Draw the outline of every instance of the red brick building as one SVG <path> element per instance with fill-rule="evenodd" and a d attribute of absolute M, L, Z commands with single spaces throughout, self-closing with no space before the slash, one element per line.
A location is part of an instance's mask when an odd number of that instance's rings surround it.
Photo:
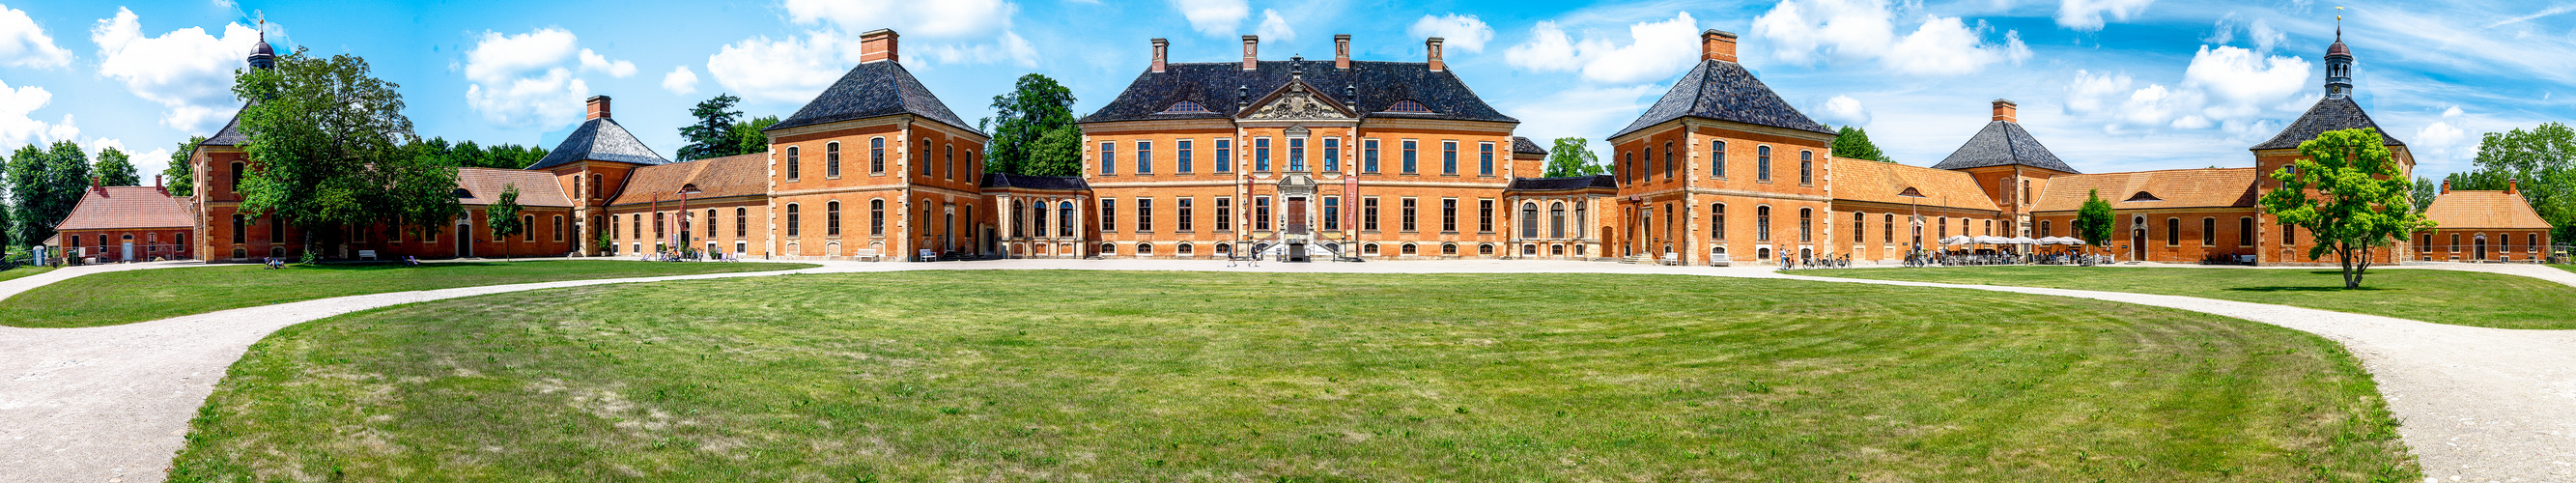
<path fill-rule="evenodd" d="M 2448 181 L 2426 211 L 2426 216 L 2437 225 L 2417 234 L 2413 252 L 2406 254 L 2419 261 L 2526 262 L 2544 259 L 2552 242 L 2549 223 L 2538 215 L 2519 192 L 2518 180 L 2508 180 L 2507 189 L 2501 191 L 2451 190 Z"/>
<path fill-rule="evenodd" d="M 93 259 L 100 262 L 120 262 L 194 258 L 193 245 L 189 242 L 195 226 L 181 199 L 170 196 L 157 177 L 153 187 L 93 187 L 85 192 L 72 212 L 54 226 L 57 234 L 43 244 L 61 248 L 66 257 Z"/>

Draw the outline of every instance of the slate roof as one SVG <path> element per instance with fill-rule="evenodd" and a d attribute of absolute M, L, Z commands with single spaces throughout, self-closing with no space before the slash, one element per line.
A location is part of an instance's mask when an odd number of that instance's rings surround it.
<path fill-rule="evenodd" d="M 1996 166 L 2021 165 L 2067 173 L 2079 173 L 2057 157 L 2017 123 L 1997 120 L 1991 122 L 1941 162 L 1934 165 L 1933 169 L 1953 170 Z"/>
<path fill-rule="evenodd" d="M 1617 186 L 1615 177 L 1611 175 L 1540 178 L 1514 178 L 1505 191 L 1514 192 L 1581 191 L 1591 189 L 1604 189 L 1615 190 Z"/>
<path fill-rule="evenodd" d="M 1839 159 L 1833 166 L 1834 182 L 1833 198 L 1838 201 L 1854 201 L 1992 211 L 2000 210 L 2000 206 L 1984 191 L 1970 173 L 1869 160 Z M 1910 188 L 1924 197 L 1916 198 L 1900 195 Z"/>
<path fill-rule="evenodd" d="M 586 121 L 569 135 L 542 159 L 523 169 L 538 170 L 585 160 L 608 161 L 647 165 L 659 165 L 671 162 L 656 153 L 611 118 L 603 117 Z"/>
<path fill-rule="evenodd" d="M 2427 218 L 2435 222 L 2437 230 L 2464 229 L 2548 229 L 2552 227 L 2545 219 L 2541 218 L 2522 196 L 2498 191 L 2479 191 L 2457 190 L 2436 197 L 2426 211 Z"/>
<path fill-rule="evenodd" d="M 910 114 L 982 136 L 986 134 L 957 116 L 914 76 L 897 61 L 879 61 L 859 64 L 794 114 L 764 130 L 771 131 L 836 122 L 903 114 Z"/>
<path fill-rule="evenodd" d="M 2099 189 L 2099 196 L 2119 210 L 2168 208 L 2252 208 L 2256 206 L 2258 176 L 2255 168 L 2202 168 L 2191 169 L 2056 176 L 2050 179 L 2038 197 L 2033 212 L 2074 211 L 2079 209 L 2091 191 Z M 2152 194 L 2159 201 L 2127 201 L 2142 191 Z"/>
<path fill-rule="evenodd" d="M 2370 128 L 2379 129 L 2385 146 L 2404 146 L 2404 143 L 2388 135 L 2386 129 L 2381 129 L 2354 100 L 2347 98 L 2324 98 L 2274 137 L 2264 143 L 2254 146 L 2249 150 L 2284 149 L 2296 149 L 2300 143 L 2310 140 L 2327 131 L 2357 128 Z"/>
<path fill-rule="evenodd" d="M 1694 117 L 1829 134 L 1837 133 L 1799 112 L 1738 63 L 1716 60 L 1705 60 L 1684 76 L 1656 103 L 1631 124 L 1610 137 L 1614 139 L 1662 123 L 1685 117 Z"/>
<path fill-rule="evenodd" d="M 154 187 L 105 187 L 86 190 L 72 212 L 54 226 L 57 231 L 113 229 L 182 228 L 194 227 L 192 217 L 179 200 Z"/>
<path fill-rule="evenodd" d="M 232 119 L 214 135 L 199 143 L 200 146 L 239 146 L 247 142 L 246 135 L 240 131 L 238 126 L 240 111 L 238 109 Z M 248 107 L 247 103 L 243 107 L 244 111 Z"/>
<path fill-rule="evenodd" d="M 699 192 L 687 196 L 692 199 L 707 199 L 742 196 L 762 196 L 768 194 L 768 153 L 764 152 L 664 164 L 639 168 L 631 172 L 623 188 L 610 202 L 611 206 L 652 203 L 658 193 L 659 200 L 666 203 L 677 202 L 681 197 L 676 193 L 693 183 Z"/>
<path fill-rule="evenodd" d="M 1357 110 L 1362 118 L 1385 117 L 1508 122 L 1519 122 L 1487 105 L 1451 71 L 1432 72 L 1424 62 L 1353 61 L 1351 69 L 1336 69 L 1330 61 L 1302 61 L 1303 80 L 1313 87 L 1312 93 Z M 1081 123 L 1177 119 L 1222 119 L 1236 116 L 1239 102 L 1250 103 L 1287 85 L 1299 61 L 1258 61 L 1256 71 L 1242 70 L 1240 62 L 1206 63 L 1169 63 L 1161 74 L 1149 71 L 1140 74 L 1115 100 L 1081 119 Z M 1430 113 L 1385 112 L 1391 105 L 1410 99 L 1428 107 Z M 1183 100 L 1201 103 L 1208 112 L 1162 113 L 1170 106 Z"/>
<path fill-rule="evenodd" d="M 1547 150 L 1528 138 L 1519 136 L 1513 136 L 1512 151 L 1515 155 L 1522 154 L 1544 157 L 1550 153 Z"/>
<path fill-rule="evenodd" d="M 555 176 L 546 172 L 508 169 L 465 167 L 458 170 L 457 179 L 458 188 L 466 190 L 470 197 L 460 198 L 459 203 L 465 205 L 489 205 L 497 202 L 500 196 L 507 187 L 516 186 L 520 193 L 516 202 L 523 207 L 571 207 L 572 203 Z"/>
<path fill-rule="evenodd" d="M 979 186 L 983 188 L 1012 188 L 1036 190 L 1085 190 L 1090 189 L 1082 177 L 1034 176 L 1003 173 L 987 173 Z"/>

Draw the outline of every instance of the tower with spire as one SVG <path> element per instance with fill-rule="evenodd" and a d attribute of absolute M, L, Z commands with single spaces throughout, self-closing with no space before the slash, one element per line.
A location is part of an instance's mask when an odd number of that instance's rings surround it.
<path fill-rule="evenodd" d="M 248 58 L 248 62 L 251 67 L 261 69 L 273 69 L 276 56 L 273 48 L 265 39 L 265 26 L 264 18 L 259 21 L 259 40 L 255 45 L 252 53 Z"/>
<path fill-rule="evenodd" d="M 2335 42 L 2329 48 L 2324 57 L 2326 73 L 2326 97 L 2332 99 L 2342 99 L 2350 96 L 2353 89 L 2351 74 L 2351 68 L 2354 58 L 2346 44 L 2342 41 L 2340 28 L 2338 25 Z"/>

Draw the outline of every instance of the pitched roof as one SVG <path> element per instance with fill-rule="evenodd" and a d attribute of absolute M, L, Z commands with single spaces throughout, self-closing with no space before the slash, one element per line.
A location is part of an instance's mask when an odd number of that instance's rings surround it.
<path fill-rule="evenodd" d="M 2016 122 L 1997 120 L 1989 123 L 1968 141 L 1932 169 L 1949 170 L 2010 165 L 2021 165 L 2069 173 L 2079 173 L 2057 157 Z"/>
<path fill-rule="evenodd" d="M 1525 154 L 1545 157 L 1550 153 L 1547 150 L 1528 138 L 1520 136 L 1513 136 L 1512 152 L 1515 154 Z"/>
<path fill-rule="evenodd" d="M 1828 134 L 1837 132 L 1814 121 L 1794 108 L 1739 64 L 1720 60 L 1705 60 L 1684 76 L 1655 104 L 1628 126 L 1610 137 L 1614 139 L 1661 123 L 1685 117 L 1695 117 Z"/>
<path fill-rule="evenodd" d="M 179 200 L 154 187 L 105 187 L 86 190 L 72 212 L 55 225 L 57 231 L 77 230 L 165 228 L 181 228 L 194 226 L 189 212 Z"/>
<path fill-rule="evenodd" d="M 1579 191 L 1593 189 L 1604 189 L 1615 190 L 1617 186 L 1615 177 L 1611 175 L 1540 178 L 1514 178 L 1505 191 L 1514 192 Z"/>
<path fill-rule="evenodd" d="M 553 175 L 546 172 L 506 169 L 466 167 L 458 169 L 457 180 L 458 188 L 466 191 L 467 196 L 457 200 L 464 205 L 488 205 L 498 202 L 500 196 L 508 187 L 515 186 L 519 191 L 518 204 L 524 207 L 571 207 L 572 203 L 560 184 Z"/>
<path fill-rule="evenodd" d="M 2370 128 L 2379 129 L 2385 146 L 2404 146 L 2404 143 L 2388 135 L 2386 129 L 2381 129 L 2354 100 L 2347 98 L 2324 98 L 2273 138 L 2249 149 L 2254 150 L 2277 149 L 2296 149 L 2299 144 L 2328 131 L 2358 128 Z"/>
<path fill-rule="evenodd" d="M 238 128 L 240 110 L 237 110 L 233 117 L 214 135 L 199 143 L 200 146 L 239 146 L 247 142 L 246 135 Z M 241 110 L 246 110 L 249 104 L 245 103 Z"/>
<path fill-rule="evenodd" d="M 2437 196 L 2426 210 L 2426 217 L 2437 224 L 2435 229 L 2548 229 L 2553 227 L 2538 215 L 2522 196 L 2498 191 L 2477 191 L 2459 190 Z"/>
<path fill-rule="evenodd" d="M 608 161 L 647 165 L 665 164 L 671 162 L 656 153 L 611 118 L 601 117 L 585 121 L 543 158 L 524 169 L 537 170 L 587 160 Z"/>
<path fill-rule="evenodd" d="M 1082 177 L 1034 176 L 1003 173 L 987 173 L 980 186 L 984 188 L 1013 188 L 1039 190 L 1085 190 L 1090 189 Z"/>
<path fill-rule="evenodd" d="M 1299 70 L 1315 94 L 1358 111 L 1362 118 L 1380 117 L 1519 122 L 1489 106 L 1451 71 L 1432 71 L 1426 62 L 1353 61 L 1351 69 L 1339 69 L 1325 61 L 1258 61 L 1255 70 L 1242 70 L 1240 62 L 1208 63 L 1169 63 L 1162 73 L 1148 71 L 1139 75 L 1116 99 L 1079 121 L 1085 123 L 1177 119 L 1221 119 L 1234 117 L 1242 105 L 1284 87 Z M 1418 102 L 1431 112 L 1392 112 L 1390 107 L 1407 100 Z M 1193 101 L 1205 109 L 1185 112 L 1164 112 L 1180 101 Z"/>
<path fill-rule="evenodd" d="M 2249 208 L 2255 207 L 2257 174 L 2255 168 L 2202 168 L 2196 169 L 2069 175 L 2053 177 L 2039 196 L 2033 210 L 2038 212 L 2078 210 L 2093 190 L 2099 190 L 2100 196 L 2117 209 L 2193 208 L 2212 207 Z M 2155 200 L 2130 201 L 2141 192 L 2149 193 Z"/>
<path fill-rule="evenodd" d="M 957 116 L 914 76 L 897 61 L 878 61 L 858 64 L 795 114 L 763 130 L 770 131 L 836 122 L 903 114 L 910 114 L 982 136 L 986 134 Z"/>
<path fill-rule="evenodd" d="M 1838 159 L 1834 166 L 1834 184 L 1833 197 L 1837 200 L 1940 207 L 1977 210 L 2000 210 L 1999 206 L 1978 184 L 1970 173 L 1866 160 Z M 1909 189 L 1921 198 L 1905 196 Z"/>
<path fill-rule="evenodd" d="M 693 199 L 764 195 L 768 194 L 768 153 L 752 153 L 643 167 L 631 171 L 624 187 L 611 201 L 610 205 L 650 203 L 658 199 L 664 202 L 677 202 L 681 189 L 694 185 L 698 192 L 687 196 Z"/>

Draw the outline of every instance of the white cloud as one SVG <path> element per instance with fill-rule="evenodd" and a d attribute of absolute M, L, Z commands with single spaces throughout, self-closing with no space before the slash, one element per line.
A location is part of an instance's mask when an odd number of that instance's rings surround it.
<path fill-rule="evenodd" d="M 1018 6 L 1001 0 L 787 0 L 783 3 L 791 21 L 801 25 L 832 24 L 847 32 L 861 32 L 883 28 L 895 29 L 905 37 L 942 40 L 983 39 L 1008 28 Z"/>
<path fill-rule="evenodd" d="M 934 44 L 913 49 L 927 58 L 940 63 L 960 64 L 1001 62 L 1007 61 L 1024 68 L 1036 68 L 1037 53 L 1032 43 L 1013 32 L 1006 31 L 993 43 L 983 43 Z"/>
<path fill-rule="evenodd" d="M 2062 27 L 2080 31 L 2099 31 L 2106 26 L 2105 13 L 2118 20 L 2125 21 L 2143 12 L 2154 0 L 2061 0 L 2060 8 L 2056 16 L 2056 23 Z"/>
<path fill-rule="evenodd" d="M 828 31 L 816 31 L 803 36 L 772 40 L 764 35 L 721 47 L 719 52 L 709 57 L 707 69 L 718 84 L 750 101 L 805 104 L 845 73 L 846 67 L 856 62 L 857 50 L 855 40 L 845 41 Z"/>
<path fill-rule="evenodd" d="M 1925 16 L 1911 33 L 1898 36 L 1894 10 L 1886 0 L 1786 0 L 1755 19 L 1751 33 L 1769 47 L 1773 58 L 1795 64 L 1808 64 L 1825 61 L 1877 61 L 1887 68 L 1903 74 L 1934 75 L 1961 75 L 1979 72 L 1989 65 L 2002 62 L 2022 63 L 2033 55 L 2015 31 L 2006 31 L 2001 43 L 1990 43 L 1984 37 L 1992 28 L 1980 20 L 1973 28 L 1958 17 Z"/>
<path fill-rule="evenodd" d="M 2067 112 L 2105 122 L 2104 131 L 2115 134 L 2144 131 L 2219 129 L 2235 140 L 2271 135 L 2277 128 L 2275 114 L 2297 112 L 2310 97 L 2304 95 L 2309 85 L 2310 64 L 2296 57 L 2268 56 L 2243 48 L 2202 46 L 2185 72 L 2183 80 L 2171 87 L 2155 83 L 2136 89 L 2134 79 L 2125 74 L 2079 72 L 2068 87 Z"/>
<path fill-rule="evenodd" d="M 1285 42 L 1294 40 L 1296 36 L 1295 32 L 1275 9 L 1265 9 L 1263 13 L 1264 18 L 1255 31 L 1261 38 L 1279 42 Z"/>
<path fill-rule="evenodd" d="M 2253 44 L 2256 52 L 2267 53 L 2286 41 L 2286 34 L 2271 27 L 2266 20 L 2257 18 L 2244 26 L 2245 38 Z M 2214 23 L 2213 30 L 2209 36 L 2202 38 L 2202 42 L 2213 45 L 2228 45 L 2236 41 L 2239 29 L 2239 15 L 2232 12 L 2223 16 Z"/>
<path fill-rule="evenodd" d="M 1817 121 L 1832 125 L 1850 126 L 1868 124 L 1871 118 L 1869 111 L 1858 100 L 1845 95 L 1837 95 L 1811 111 L 1817 114 Z"/>
<path fill-rule="evenodd" d="M 466 95 L 467 103 L 488 121 L 501 127 L 558 126 L 580 120 L 584 116 L 583 103 L 591 92 L 579 73 L 599 72 L 615 77 L 630 77 L 637 70 L 631 62 L 607 59 L 591 50 L 579 48 L 577 36 L 560 28 L 543 28 L 512 36 L 486 30 L 467 55 L 462 72 L 469 83 Z"/>
<path fill-rule="evenodd" d="M 1181 12 L 1193 28 L 1203 33 L 1215 35 L 1229 35 L 1235 33 L 1240 23 L 1250 15 L 1249 4 L 1244 0 L 1171 0 L 1173 7 Z"/>
<path fill-rule="evenodd" d="M 157 37 L 145 37 L 136 14 L 122 7 L 114 18 L 99 20 L 91 31 L 91 38 L 99 47 L 99 74 L 122 84 L 135 95 L 165 106 L 163 124 L 185 132 L 212 135 L 238 106 L 230 91 L 235 70 L 246 66 L 246 59 L 260 34 L 256 29 L 238 24 L 225 24 L 223 37 L 218 38 L 197 27 L 175 30 Z"/>
<path fill-rule="evenodd" d="M 675 94 L 685 95 L 693 93 L 698 82 L 698 77 L 688 66 L 682 65 L 665 75 L 660 85 L 665 89 Z"/>
<path fill-rule="evenodd" d="M 71 60 L 71 53 L 55 44 L 54 40 L 24 11 L 0 6 L 0 65 L 30 68 L 48 68 L 68 66 Z"/>
<path fill-rule="evenodd" d="M 2437 121 L 2431 123 L 2408 139 L 2412 153 L 2423 163 L 2429 165 L 2449 165 L 2469 159 L 2475 154 L 2476 146 L 2481 140 L 2474 137 L 2465 129 L 2457 126 L 2466 121 L 2464 111 L 2455 105 L 2445 110 Z"/>
<path fill-rule="evenodd" d="M 13 149 L 22 145 L 48 143 L 53 141 L 76 138 L 79 132 L 71 115 L 65 114 L 60 123 L 50 123 L 33 118 L 32 113 L 50 103 L 52 93 L 38 86 L 25 86 L 10 88 L 4 81 L 0 81 L 0 148 Z"/>
<path fill-rule="evenodd" d="M 1444 16 L 1425 15 L 1410 26 L 1407 31 L 1410 36 L 1418 38 L 1427 37 L 1442 37 L 1447 47 L 1472 52 L 1481 52 L 1486 43 L 1490 41 L 1494 34 L 1493 29 L 1474 15 L 1460 15 L 1452 13 Z"/>
<path fill-rule="evenodd" d="M 1577 42 L 1553 22 L 1541 22 L 1532 28 L 1532 39 L 1506 50 L 1506 61 L 1516 67 L 1533 71 L 1580 71 L 1585 79 L 1602 83 L 1625 84 L 1659 80 L 1690 68 L 1698 60 L 1699 30 L 1695 19 L 1684 11 L 1672 19 L 1658 22 L 1640 22 L 1629 26 L 1629 45 L 1616 45 L 1610 39 L 1590 38 Z"/>
<path fill-rule="evenodd" d="M 1525 103 L 1498 106 L 1500 110 L 1523 121 L 1516 129 L 1516 133 L 1528 137 L 1543 146 L 1549 146 L 1554 138 L 1575 137 L 1591 139 L 1590 145 L 1603 160 L 1610 158 L 1601 152 L 1609 147 L 1600 137 L 1622 128 L 1654 100 L 1653 95 L 1661 93 L 1663 89 L 1650 85 L 1611 87 L 1579 86 Z"/>

